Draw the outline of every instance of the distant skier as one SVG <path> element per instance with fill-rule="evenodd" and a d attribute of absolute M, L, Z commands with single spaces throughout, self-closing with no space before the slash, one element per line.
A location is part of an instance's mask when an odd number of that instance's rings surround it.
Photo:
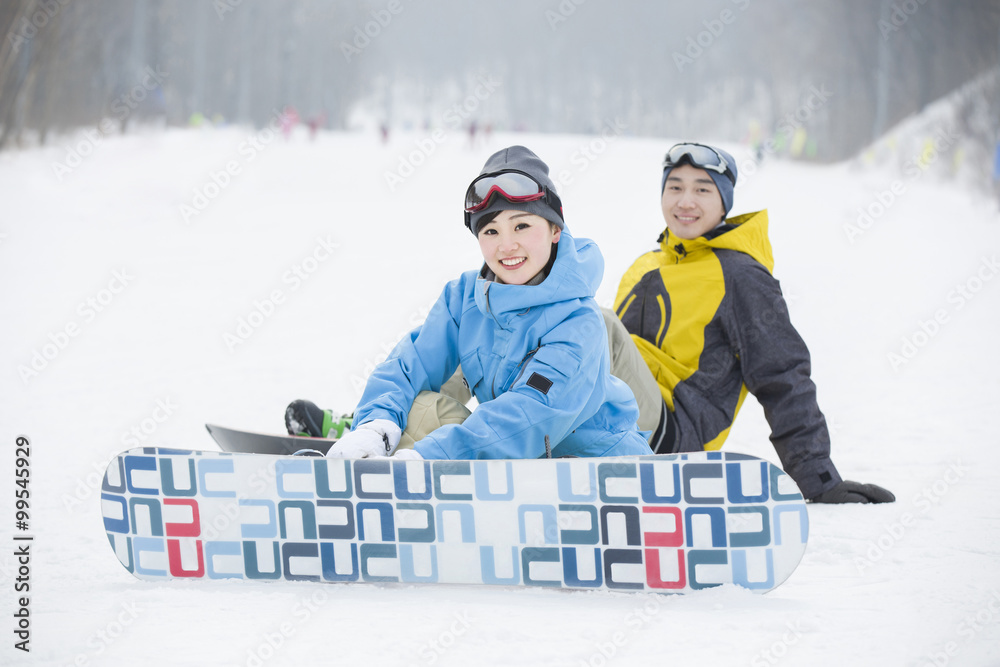
<path fill-rule="evenodd" d="M 284 108 L 279 117 L 279 121 L 282 133 L 286 140 L 289 140 L 294 129 L 300 120 L 299 114 L 294 106 L 289 105 Z"/>
<path fill-rule="evenodd" d="M 309 117 L 307 121 L 307 125 L 309 132 L 310 140 L 313 141 L 317 138 L 318 131 L 326 126 L 327 118 L 326 112 L 324 111 Z"/>
<path fill-rule="evenodd" d="M 353 418 L 352 428 L 329 449 L 328 457 L 360 458 L 390 456 L 433 459 L 536 458 L 547 455 L 546 439 L 550 440 L 552 456 L 651 455 L 646 437 L 636 427 L 639 410 L 628 386 L 610 374 L 610 356 L 605 320 L 593 297 L 603 275 L 603 257 L 593 240 L 572 238 L 564 223 L 561 203 L 544 162 L 524 146 L 511 146 L 492 155 L 465 194 L 465 225 L 477 238 L 484 264 L 448 283 L 423 324 L 411 332 L 371 374 Z M 295 401 L 286 412 L 288 431 L 326 437 L 334 420 L 308 401 Z M 471 412 L 464 405 L 466 397 L 444 387 L 459 367 L 479 405 Z"/>
<path fill-rule="evenodd" d="M 806 498 L 822 503 L 891 502 L 895 496 L 877 485 L 843 481 L 830 457 L 830 435 L 810 375 L 810 356 L 806 345 L 792 325 L 778 282 L 771 274 L 773 260 L 765 210 L 729 218 L 738 169 L 731 154 L 710 146 L 688 143 L 673 146 L 664 159 L 661 186 L 661 204 L 666 226 L 659 238 L 660 249 L 642 255 L 622 277 L 615 303 L 616 312 L 636 343 L 663 395 L 662 414 L 653 448 L 658 453 L 712 450 L 721 448 L 748 391 L 757 398 L 770 425 L 772 442 L 787 473 L 795 480 Z"/>

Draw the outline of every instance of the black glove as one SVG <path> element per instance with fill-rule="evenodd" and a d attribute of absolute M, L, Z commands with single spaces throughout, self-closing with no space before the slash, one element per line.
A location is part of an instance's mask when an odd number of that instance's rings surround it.
<path fill-rule="evenodd" d="M 811 500 L 814 503 L 840 504 L 847 503 L 886 503 L 895 501 L 895 496 L 888 490 L 873 484 L 865 484 L 845 480 Z"/>

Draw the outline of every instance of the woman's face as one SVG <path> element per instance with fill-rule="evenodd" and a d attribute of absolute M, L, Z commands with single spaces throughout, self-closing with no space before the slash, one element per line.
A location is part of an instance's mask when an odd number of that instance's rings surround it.
<path fill-rule="evenodd" d="M 499 282 L 514 285 L 524 285 L 544 268 L 550 259 L 553 243 L 557 243 L 562 231 L 547 220 L 537 215 L 515 210 L 503 210 L 491 221 L 481 227 L 477 235 L 484 261 L 497 277 Z"/>

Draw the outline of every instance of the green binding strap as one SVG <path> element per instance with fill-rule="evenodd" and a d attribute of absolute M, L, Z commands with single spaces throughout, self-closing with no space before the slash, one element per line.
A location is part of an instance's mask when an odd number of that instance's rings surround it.
<path fill-rule="evenodd" d="M 339 439 L 350 426 L 352 422 L 353 415 L 349 416 L 343 416 L 334 421 L 332 411 L 328 410 L 324 410 L 324 414 L 322 426 L 322 437 Z"/>

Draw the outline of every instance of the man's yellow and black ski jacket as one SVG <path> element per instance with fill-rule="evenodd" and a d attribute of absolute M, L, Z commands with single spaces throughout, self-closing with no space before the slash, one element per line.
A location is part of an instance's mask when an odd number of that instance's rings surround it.
<path fill-rule="evenodd" d="M 749 389 L 761 404 L 771 429 L 771 440 L 787 473 L 795 480 L 806 498 L 813 498 L 842 480 L 830 458 L 830 439 L 825 419 L 817 404 L 815 386 L 810 377 L 810 357 L 806 345 L 792 325 L 778 281 L 772 276 L 773 258 L 767 231 L 766 210 L 734 217 L 702 237 L 685 241 L 666 231 L 658 249 L 642 255 L 622 277 L 614 307 L 654 375 L 672 417 L 676 440 L 672 451 L 692 451 L 721 448 Z"/>

